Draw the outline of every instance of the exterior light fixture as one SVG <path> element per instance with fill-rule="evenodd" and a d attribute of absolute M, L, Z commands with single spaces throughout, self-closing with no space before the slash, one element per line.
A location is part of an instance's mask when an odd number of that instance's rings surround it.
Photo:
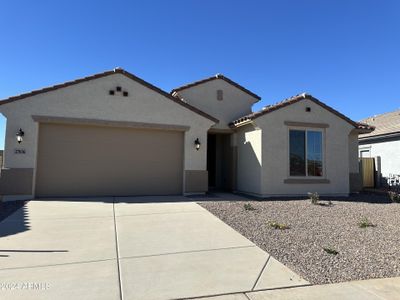
<path fill-rule="evenodd" d="M 195 147 L 197 151 L 200 149 L 201 144 L 198 138 L 196 138 L 195 142 L 194 140 Z"/>
<path fill-rule="evenodd" d="M 23 140 L 24 132 L 21 128 L 20 128 L 16 135 L 17 142 L 20 144 Z"/>

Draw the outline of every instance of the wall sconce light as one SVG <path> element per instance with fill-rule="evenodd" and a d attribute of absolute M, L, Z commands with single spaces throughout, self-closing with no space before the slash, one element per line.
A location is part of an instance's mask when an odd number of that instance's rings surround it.
<path fill-rule="evenodd" d="M 198 138 L 196 138 L 195 142 L 194 140 L 195 147 L 197 151 L 200 149 L 201 144 Z"/>
<path fill-rule="evenodd" d="M 21 128 L 20 128 L 16 135 L 17 142 L 20 144 L 23 140 L 24 132 Z"/>

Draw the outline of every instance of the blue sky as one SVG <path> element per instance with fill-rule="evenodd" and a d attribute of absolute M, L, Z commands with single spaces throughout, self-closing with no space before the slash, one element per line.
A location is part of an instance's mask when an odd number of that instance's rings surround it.
<path fill-rule="evenodd" d="M 0 99 L 10 96 L 121 66 L 128 71 L 168 91 L 177 86 L 219 73 L 223 74 L 260 95 L 264 99 L 252 109 L 257 110 L 263 106 L 302 92 L 308 92 L 355 120 L 400 108 L 400 1 L 338 0 L 221 1 L 210 0 L 152 1 L 74 1 L 27 1 L 3 1 L 0 5 Z M 5 120 L 0 121 L 0 149 L 3 148 Z"/>

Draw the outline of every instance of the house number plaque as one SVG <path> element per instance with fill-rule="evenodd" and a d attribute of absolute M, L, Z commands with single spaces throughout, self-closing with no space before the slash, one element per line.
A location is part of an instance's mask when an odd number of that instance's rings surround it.
<path fill-rule="evenodd" d="M 17 154 L 25 154 L 26 152 L 26 150 L 24 149 L 15 149 L 14 153 Z"/>

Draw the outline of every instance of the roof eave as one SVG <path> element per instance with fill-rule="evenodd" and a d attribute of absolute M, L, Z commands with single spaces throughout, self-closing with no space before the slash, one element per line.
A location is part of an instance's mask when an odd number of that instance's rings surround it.
<path fill-rule="evenodd" d="M 251 118 L 248 119 L 241 122 L 236 122 L 238 123 L 231 122 L 229 125 L 229 127 L 233 129 L 238 128 L 243 126 L 248 125 L 253 123 L 253 119 L 249 119 Z"/>
<path fill-rule="evenodd" d="M 168 98 L 178 104 L 183 106 L 192 111 L 214 122 L 215 123 L 219 123 L 219 120 L 212 116 L 194 107 L 187 103 L 180 100 L 163 90 L 136 76 L 128 72 L 121 68 L 116 68 L 111 70 L 85 77 L 44 88 L 36 90 L 30 92 L 0 100 L 0 105 L 2 105 L 35 96 L 41 94 L 67 87 L 88 81 L 108 76 L 115 74 L 121 74 L 135 81 L 160 94 Z"/>
<path fill-rule="evenodd" d="M 254 93 L 237 83 L 221 74 L 217 74 L 217 75 L 204 79 L 187 84 L 176 88 L 172 89 L 170 93 L 177 93 L 183 90 L 188 89 L 193 87 L 213 80 L 220 79 L 230 84 L 249 95 L 255 99 L 257 100 L 253 102 L 256 103 L 260 101 L 261 97 Z"/>
<path fill-rule="evenodd" d="M 258 118 L 273 111 L 277 110 L 306 99 L 310 100 L 347 122 L 353 126 L 357 129 L 365 129 L 359 126 L 369 126 L 366 124 L 358 123 L 352 120 L 331 107 L 325 104 L 316 98 L 311 95 L 306 93 L 301 94 L 297 95 L 282 101 L 274 105 L 267 107 L 262 110 L 243 117 L 236 120 L 231 123 L 237 126 L 241 123 L 241 119 L 249 119 L 253 120 Z M 375 130 L 370 125 L 367 129 L 366 127 L 365 130 Z"/>
<path fill-rule="evenodd" d="M 380 134 L 369 136 L 359 137 L 359 141 L 365 141 L 379 139 L 387 138 L 400 137 L 400 132 L 394 132 L 390 133 Z"/>
<path fill-rule="evenodd" d="M 361 128 L 357 128 L 354 130 L 356 130 L 358 134 L 368 134 L 374 131 L 375 130 Z"/>

